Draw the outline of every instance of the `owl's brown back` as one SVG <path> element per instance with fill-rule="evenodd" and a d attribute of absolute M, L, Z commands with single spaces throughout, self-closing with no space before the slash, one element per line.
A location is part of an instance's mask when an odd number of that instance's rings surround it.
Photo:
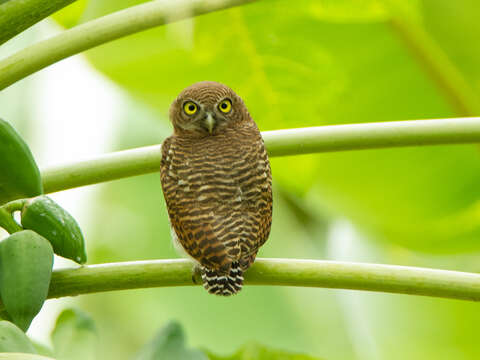
<path fill-rule="evenodd" d="M 171 223 L 179 242 L 187 252 L 203 266 L 227 274 L 233 262 L 238 262 L 242 270 L 246 270 L 253 262 L 259 247 L 267 240 L 271 228 L 272 208 L 271 172 L 267 154 L 259 131 L 254 121 L 248 121 L 226 129 L 221 133 L 203 138 L 174 135 L 166 139 L 162 146 L 161 181 Z"/>

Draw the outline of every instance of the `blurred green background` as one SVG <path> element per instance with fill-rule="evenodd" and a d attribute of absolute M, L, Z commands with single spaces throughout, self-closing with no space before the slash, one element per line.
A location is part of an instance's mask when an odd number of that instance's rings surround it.
<path fill-rule="evenodd" d="M 95 110 L 114 105 L 118 117 L 106 129 L 111 151 L 161 142 L 172 131 L 167 116 L 169 103 L 185 87 L 201 79 L 225 82 L 242 96 L 261 130 L 268 130 L 334 124 L 434 118 L 478 115 L 480 82 L 480 3 L 475 0 L 420 0 L 414 1 L 384 0 L 266 0 L 139 33 L 85 52 L 86 60 L 121 93 L 121 103 L 96 104 Z M 479 272 L 480 238 L 480 167 L 478 146 L 438 146 L 322 154 L 272 159 L 275 198 L 272 235 L 260 252 L 261 257 L 287 257 L 376 262 Z M 134 290 L 78 297 L 78 306 L 94 318 L 99 336 L 99 359 L 129 359 L 169 320 L 177 320 L 185 330 L 189 345 L 225 355 L 254 340 L 264 345 L 328 359 L 480 359 L 477 331 L 480 315 L 478 304 L 451 300 L 333 290 L 248 286 L 235 298 L 214 298 L 199 287 Z M 153 174 L 103 184 L 80 212 L 89 220 L 84 223 L 90 263 L 178 257 L 170 241 L 170 232 L 158 174 Z M 31 141 L 33 152 L 42 152 L 42 139 L 35 137 L 28 108 L 31 87 L 26 79 L 0 95 L 3 117 L 15 123 L 24 136 Z M 143 1 L 121 0 L 79 1 L 53 16 L 57 23 L 67 28 Z M 451 95 L 441 82 L 465 83 L 464 91 Z M 472 107 L 460 110 L 455 99 L 468 94 Z M 435 71 L 436 60 L 449 65 L 448 71 Z M 425 53 L 412 50 L 419 41 Z M 32 30 L 30 41 L 39 39 Z M 68 129 L 69 114 L 63 119 Z"/>

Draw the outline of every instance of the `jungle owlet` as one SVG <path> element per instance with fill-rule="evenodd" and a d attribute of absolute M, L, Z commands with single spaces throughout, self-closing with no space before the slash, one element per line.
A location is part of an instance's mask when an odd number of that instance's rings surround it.
<path fill-rule="evenodd" d="M 261 135 L 241 98 L 228 87 L 219 83 L 206 81 L 191 85 L 182 91 L 170 106 L 170 118 L 175 132 L 163 142 L 161 166 L 160 170 L 162 187 L 167 206 L 174 239 L 199 265 L 204 288 L 210 293 L 226 296 L 237 293 L 243 286 L 243 273 L 254 261 L 259 247 L 264 244 L 270 233 L 272 214 L 272 183 L 270 165 Z"/>

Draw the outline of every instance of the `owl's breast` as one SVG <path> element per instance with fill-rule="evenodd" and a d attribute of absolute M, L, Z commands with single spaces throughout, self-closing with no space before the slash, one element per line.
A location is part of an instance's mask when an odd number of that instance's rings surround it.
<path fill-rule="evenodd" d="M 172 182 L 176 182 L 176 188 L 177 196 L 182 199 L 183 205 L 198 208 L 204 211 L 213 211 L 218 214 L 238 210 L 254 210 L 269 179 L 269 170 L 268 159 L 264 159 L 256 141 L 248 141 L 259 139 L 246 136 L 241 137 L 217 136 L 204 138 L 191 143 L 181 142 L 173 145 L 170 150 L 171 162 L 169 169 L 169 175 Z"/>
<path fill-rule="evenodd" d="M 270 231 L 272 210 L 271 173 L 267 154 L 258 129 L 252 127 L 243 133 L 237 131 L 229 136 L 211 136 L 200 139 L 173 137 L 167 139 L 162 147 L 161 180 L 171 222 L 180 243 L 187 252 L 205 266 L 220 267 L 229 267 L 232 261 L 238 261 L 244 270 L 252 263 L 259 247 L 267 240 Z"/>

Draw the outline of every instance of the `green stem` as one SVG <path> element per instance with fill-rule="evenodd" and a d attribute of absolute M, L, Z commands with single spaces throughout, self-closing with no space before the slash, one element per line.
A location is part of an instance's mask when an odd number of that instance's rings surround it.
<path fill-rule="evenodd" d="M 480 274 L 412 267 L 374 264 L 310 260 L 282 259 L 258 259 L 245 275 L 245 283 L 251 285 L 268 285 L 314 287 L 360 290 L 417 295 L 476 301 L 480 301 Z M 90 293 L 140 288 L 194 285 L 192 278 L 193 263 L 188 260 L 154 260 L 148 261 L 103 264 L 86 266 L 74 269 L 54 270 L 48 297 L 55 298 Z"/>
<path fill-rule="evenodd" d="M 451 119 L 404 121 L 328 126 L 262 132 L 269 156 L 282 156 L 337 151 L 427 145 L 480 143 L 480 118 L 459 118 Z M 49 193 L 91 184 L 158 171 L 161 157 L 160 146 L 157 145 L 117 152 L 100 156 L 92 159 L 46 169 L 42 171 L 45 192 Z"/>
<path fill-rule="evenodd" d="M 60 60 L 107 42 L 154 27 L 178 21 L 200 15 L 252 2 L 256 0 L 171 0 L 169 1 L 151 1 L 113 13 L 77 26 L 56 36 L 28 47 L 7 58 L 0 61 L 0 90 L 31 74 Z"/>
<path fill-rule="evenodd" d="M 431 77 L 445 97 L 450 103 L 458 116 L 476 116 L 480 115 L 480 100 L 473 89 L 455 65 L 448 57 L 443 50 L 419 24 L 412 20 L 398 8 L 395 8 L 394 15 L 391 19 L 391 23 L 392 27 L 411 50 L 413 54 L 426 71 Z"/>
<path fill-rule="evenodd" d="M 11 0 L 2 4 L 0 1 L 0 45 L 29 27 L 53 13 L 77 0 Z"/>
<path fill-rule="evenodd" d="M 7 212 L 12 213 L 16 211 L 21 211 L 27 202 L 29 200 L 25 199 L 19 199 L 7 203 L 1 206 L 1 208 L 5 209 Z"/>
<path fill-rule="evenodd" d="M 8 211 L 3 208 L 0 208 L 0 227 L 4 228 L 9 234 L 23 230 L 21 226 L 13 219 L 12 215 Z"/>

